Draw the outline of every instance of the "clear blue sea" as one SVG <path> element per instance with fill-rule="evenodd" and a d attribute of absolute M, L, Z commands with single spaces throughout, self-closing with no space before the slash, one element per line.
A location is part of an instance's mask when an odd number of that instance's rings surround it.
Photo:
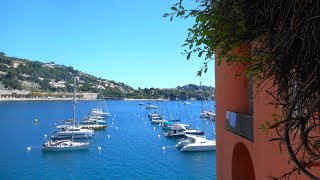
<path fill-rule="evenodd" d="M 106 130 L 95 131 L 95 136 L 90 140 L 91 144 L 89 150 L 68 152 L 42 152 L 41 147 L 45 140 L 45 133 L 49 137 L 55 130 L 59 120 L 72 118 L 72 105 L 70 101 L 0 102 L 0 119 L 1 123 L 0 130 L 0 179 L 216 179 L 216 152 L 181 152 L 174 147 L 178 139 L 166 138 L 160 126 L 151 124 L 147 117 L 148 112 L 155 110 L 147 110 L 137 104 L 141 102 L 151 102 L 158 106 L 161 113 L 168 117 L 176 118 L 181 117 L 183 123 L 189 123 L 196 127 L 203 128 L 203 122 L 199 117 L 201 106 L 201 101 L 191 101 L 191 105 L 184 106 L 177 101 L 163 101 L 165 102 L 108 100 L 107 104 L 111 117 L 107 120 L 109 125 Z M 78 101 L 76 111 L 76 117 L 78 121 L 88 114 L 92 108 L 95 108 L 95 103 L 91 101 Z M 214 138 L 213 124 L 209 121 L 205 121 L 205 126 L 208 138 Z M 27 146 L 32 146 L 31 150 L 27 152 Z M 213 104 L 205 104 L 209 107 L 214 108 Z M 34 123 L 34 118 L 38 118 L 38 123 Z M 101 147 L 101 151 L 97 151 L 97 147 Z M 164 151 L 161 147 L 166 147 Z"/>

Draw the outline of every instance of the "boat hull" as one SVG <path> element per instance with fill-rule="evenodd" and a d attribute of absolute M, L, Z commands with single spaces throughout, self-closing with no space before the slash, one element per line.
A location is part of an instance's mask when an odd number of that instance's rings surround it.
<path fill-rule="evenodd" d="M 106 129 L 107 125 L 98 125 L 100 124 L 96 125 L 90 124 L 88 125 L 82 125 L 82 129 L 89 129 L 98 130 L 102 130 Z"/>
<path fill-rule="evenodd" d="M 215 151 L 216 149 L 216 145 L 214 145 L 201 146 L 195 145 L 195 146 L 188 144 L 190 145 L 186 145 L 182 147 L 180 151 L 185 152 L 191 152 L 206 151 Z"/>
<path fill-rule="evenodd" d="M 90 143 L 78 142 L 73 142 L 68 140 L 64 141 L 59 140 L 57 141 L 48 141 L 42 146 L 42 150 L 45 151 L 69 151 L 80 150 L 84 150 L 88 149 Z"/>

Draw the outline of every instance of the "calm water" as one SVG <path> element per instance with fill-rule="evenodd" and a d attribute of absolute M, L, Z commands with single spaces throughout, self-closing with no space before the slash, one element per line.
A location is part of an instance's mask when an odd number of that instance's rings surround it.
<path fill-rule="evenodd" d="M 40 148 L 45 139 L 44 134 L 50 135 L 55 129 L 57 121 L 72 117 L 72 107 L 71 102 L 63 101 L 55 102 L 9 102 L 0 103 L 0 118 L 1 122 L 0 131 L 1 144 L 0 149 L 0 179 L 7 179 L 128 179 L 216 179 L 216 152 L 181 152 L 173 147 L 179 139 L 169 139 L 164 136 L 161 127 L 151 124 L 146 115 L 152 110 L 147 110 L 138 105 L 139 101 L 107 101 L 108 108 L 111 116 L 108 120 L 109 125 L 106 130 L 96 131 L 94 137 L 90 140 L 91 144 L 89 150 L 69 152 L 42 152 Z M 185 106 L 176 101 L 153 103 L 159 106 L 162 113 L 173 118 L 182 117 L 182 122 L 191 124 L 195 127 L 203 128 L 203 124 L 199 116 L 201 109 L 201 102 L 192 101 L 191 105 Z M 90 101 L 79 101 L 77 105 L 76 116 L 78 120 L 85 116 L 91 109 L 95 107 L 95 103 Z M 205 121 L 207 137 L 214 138 L 213 125 L 210 121 Z M 31 152 L 26 150 L 27 146 L 32 146 Z M 34 118 L 38 118 L 38 123 L 34 124 Z M 102 147 L 101 151 L 97 151 L 97 147 Z M 164 151 L 161 147 L 166 147 Z"/>

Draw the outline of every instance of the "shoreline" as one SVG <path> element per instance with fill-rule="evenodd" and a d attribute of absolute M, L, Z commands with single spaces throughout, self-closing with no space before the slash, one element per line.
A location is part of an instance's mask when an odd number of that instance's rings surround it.
<path fill-rule="evenodd" d="M 72 101 L 72 98 L 0 98 L 0 102 L 4 102 L 17 101 Z M 83 100 L 87 101 L 94 100 L 96 99 L 77 99 L 77 101 L 81 101 Z"/>
<path fill-rule="evenodd" d="M 72 101 L 72 98 L 0 98 L 0 102 L 7 102 L 24 101 Z M 131 99 L 125 98 L 123 99 L 111 99 L 112 100 L 117 100 L 134 101 L 166 101 L 170 101 L 166 99 Z M 96 99 L 77 99 L 77 101 L 94 101 L 98 99 Z M 106 100 L 110 100 L 110 99 L 106 99 Z"/>
<path fill-rule="evenodd" d="M 125 98 L 121 100 L 134 101 L 158 101 L 156 100 L 163 101 L 170 101 L 167 99 L 135 99 Z"/>

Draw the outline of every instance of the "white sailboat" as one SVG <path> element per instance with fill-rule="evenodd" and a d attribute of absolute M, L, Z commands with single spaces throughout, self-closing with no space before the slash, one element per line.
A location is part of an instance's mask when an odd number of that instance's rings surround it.
<path fill-rule="evenodd" d="M 206 139 L 205 134 L 204 132 L 204 135 L 202 136 L 193 135 L 189 134 L 186 134 L 187 139 L 181 139 L 176 145 L 177 148 L 182 148 L 179 150 L 183 152 L 186 151 L 193 151 L 191 152 L 200 151 L 215 151 L 216 149 L 216 140 L 210 140 Z M 205 131 L 205 124 L 203 119 L 203 130 Z M 203 108 L 203 102 L 202 104 L 202 110 Z M 201 89 L 202 91 L 202 87 L 201 85 Z"/>
<path fill-rule="evenodd" d="M 206 119 L 215 120 L 216 114 L 212 113 L 214 112 L 210 110 L 204 110 L 204 97 L 202 88 L 202 84 L 200 82 L 201 93 L 202 99 L 201 104 L 202 102 L 202 110 L 200 114 L 200 117 Z"/>
<path fill-rule="evenodd" d="M 50 140 L 45 142 L 42 147 L 42 150 L 47 151 L 67 151 L 78 150 L 87 149 L 90 144 L 89 142 L 75 142 L 72 140 Z"/>
<path fill-rule="evenodd" d="M 74 142 L 74 134 L 76 134 L 76 132 L 74 128 L 69 128 L 73 130 L 67 132 L 70 133 L 71 131 L 71 139 L 55 140 L 46 141 L 43 145 L 42 148 L 43 151 L 71 151 L 76 150 L 87 149 L 90 143 L 88 142 Z M 73 103 L 73 127 L 75 127 L 75 106 L 76 102 L 75 98 L 76 90 L 76 77 L 74 80 Z M 90 130 L 92 134 L 93 136 L 93 130 Z M 81 129 L 78 131 L 82 131 Z"/>
<path fill-rule="evenodd" d="M 191 105 L 191 103 L 187 100 L 189 100 L 187 91 L 186 93 L 186 101 L 184 101 L 184 105 Z"/>

